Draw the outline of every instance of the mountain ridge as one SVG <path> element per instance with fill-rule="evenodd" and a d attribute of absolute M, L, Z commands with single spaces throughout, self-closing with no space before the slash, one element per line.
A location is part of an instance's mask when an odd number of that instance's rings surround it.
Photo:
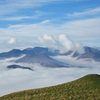
<path fill-rule="evenodd" d="M 94 60 L 92 61 L 100 62 L 100 50 L 96 49 L 97 48 L 88 47 L 84 47 L 84 51 L 85 52 L 81 53 L 77 51 L 66 51 L 63 53 L 60 52 L 60 50 L 51 50 L 50 48 L 42 47 L 35 47 L 33 48 L 27 48 L 22 50 L 18 49 L 14 49 L 8 52 L 0 53 L 0 60 L 5 59 L 13 58 L 17 58 L 19 59 L 13 60 L 11 60 L 15 63 L 27 63 L 36 64 L 40 64 L 41 66 L 48 67 L 53 67 L 51 68 L 55 67 L 53 68 L 58 67 L 66 67 L 75 66 L 71 64 L 70 65 L 67 61 L 65 62 L 60 61 L 52 58 L 55 56 L 66 56 L 66 57 L 70 55 L 71 57 L 76 59 L 77 60 L 81 60 L 79 59 L 90 61 Z M 20 58 L 17 57 L 23 56 L 21 55 L 26 55 Z"/>

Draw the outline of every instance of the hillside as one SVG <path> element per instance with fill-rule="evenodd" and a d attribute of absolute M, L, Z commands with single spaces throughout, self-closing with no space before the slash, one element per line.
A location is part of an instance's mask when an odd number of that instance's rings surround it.
<path fill-rule="evenodd" d="M 7 95 L 0 98 L 0 100 L 100 100 L 100 75 L 99 75 L 93 74 L 95 75 L 88 75 L 81 78 L 75 81 L 64 84 L 59 85 L 51 87 L 38 89 L 28 90 L 20 92 L 9 94 L 11 95 Z"/>

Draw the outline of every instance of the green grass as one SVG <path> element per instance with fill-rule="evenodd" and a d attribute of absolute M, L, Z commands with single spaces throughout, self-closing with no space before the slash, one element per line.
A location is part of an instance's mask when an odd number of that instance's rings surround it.
<path fill-rule="evenodd" d="M 100 100 L 100 75 L 99 75 L 93 74 L 95 75 L 88 75 L 81 78 L 75 81 L 64 84 L 59 85 L 46 88 L 36 89 L 28 90 L 20 92 L 9 94 L 11 95 L 7 95 L 0 98 L 0 100 Z"/>

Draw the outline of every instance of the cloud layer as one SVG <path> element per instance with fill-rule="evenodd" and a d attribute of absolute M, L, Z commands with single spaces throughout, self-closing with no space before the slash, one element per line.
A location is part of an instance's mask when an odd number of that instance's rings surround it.
<path fill-rule="evenodd" d="M 97 8 L 88 9 L 84 11 L 79 12 L 75 12 L 68 14 L 67 15 L 67 16 L 72 17 L 77 17 L 86 16 L 90 16 L 100 14 L 100 7 L 95 7 Z"/>
<path fill-rule="evenodd" d="M 82 45 L 81 47 L 80 44 L 74 42 L 65 34 L 58 34 L 57 36 L 55 35 L 44 34 L 43 36 L 39 37 L 38 38 L 38 42 L 40 45 L 41 46 L 48 47 L 48 48 L 60 50 L 60 51 L 65 53 L 65 52 L 69 51 L 73 51 L 84 52 Z"/>
<path fill-rule="evenodd" d="M 19 11 L 21 9 L 33 8 L 41 6 L 45 4 L 47 4 L 52 2 L 61 1 L 59 0 L 50 0 L 46 1 L 48 0 L 41 0 L 43 1 L 39 0 L 35 1 L 37 0 L 27 0 L 29 1 L 25 0 L 16 0 L 18 1 L 14 0 L 5 0 L 7 1 L 2 2 L 4 1 L 0 1 L 1 2 L 0 7 L 0 9 L 3 9 L 1 10 L 0 11 L 0 15 L 9 15 L 9 13 L 13 13 Z M 6 9 L 5 10 L 5 8 L 6 8 Z"/>
<path fill-rule="evenodd" d="M 48 69 L 41 67 L 40 67 L 36 65 L 34 65 L 34 71 L 25 70 L 21 69 L 19 69 L 0 71 L 0 96 L 10 93 L 17 91 L 21 91 L 21 90 L 37 88 L 50 86 L 59 84 L 71 81 L 79 78 L 87 74 L 99 74 L 100 72 L 100 68 L 95 66 L 92 68 L 86 67 L 88 68 L 52 68 L 54 69 L 50 68 L 46 68 Z"/>
<path fill-rule="evenodd" d="M 16 38 L 12 37 L 7 41 L 9 42 L 7 43 L 12 45 L 16 44 Z"/>
<path fill-rule="evenodd" d="M 0 28 L 0 39 L 2 39 L 2 41 L 0 43 L 3 47 L 4 45 L 3 49 L 9 46 L 7 44 L 3 45 L 2 42 L 5 43 L 8 39 L 9 38 L 13 37 L 18 39 L 18 41 L 16 47 L 17 48 L 26 48 L 26 43 L 28 47 L 29 46 L 35 46 L 39 45 L 38 42 L 39 42 L 37 38 L 39 37 L 43 37 L 47 42 L 46 38 L 47 38 L 49 42 L 50 40 L 53 42 L 49 43 L 48 41 L 48 45 L 54 44 L 54 36 L 52 38 L 51 36 L 54 35 L 57 36 L 61 34 L 61 35 L 64 34 L 68 36 L 66 37 L 71 37 L 69 38 L 75 42 L 78 42 L 84 44 L 82 45 L 95 46 L 99 46 L 100 34 L 99 35 L 100 30 L 99 25 L 100 27 L 100 18 L 93 18 L 91 19 L 87 19 L 71 21 L 62 23 L 62 24 L 57 25 L 53 23 L 49 20 L 44 20 L 38 23 L 30 24 L 22 24 L 10 25 L 6 28 Z M 62 41 L 63 45 L 64 47 L 66 43 L 65 42 L 66 39 L 61 39 L 61 36 L 58 40 Z M 66 45 L 66 46 L 68 49 L 71 48 Z M 73 44 L 74 43 L 70 43 L 70 46 Z M 48 35 L 52 35 L 50 36 Z"/>

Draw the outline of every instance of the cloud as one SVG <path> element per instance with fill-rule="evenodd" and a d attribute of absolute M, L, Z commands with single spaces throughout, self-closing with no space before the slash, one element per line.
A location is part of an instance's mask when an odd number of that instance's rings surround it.
<path fill-rule="evenodd" d="M 29 8 L 27 9 L 32 8 L 37 8 L 41 6 L 44 6 L 46 4 L 54 2 L 53 3 L 57 2 L 55 3 L 62 1 L 67 3 L 71 2 L 69 3 L 78 2 L 82 2 L 85 0 L 7 0 L 3 1 L 0 1 L 0 15 L 4 16 L 2 15 L 8 15 L 23 9 L 25 9 Z"/>
<path fill-rule="evenodd" d="M 81 77 L 87 74 L 99 74 L 100 72 L 100 67 L 96 67 L 96 65 L 94 64 L 95 67 L 91 68 L 89 68 L 90 66 L 86 68 L 74 68 L 76 67 L 68 68 L 46 68 L 35 65 L 33 65 L 34 67 L 34 71 L 25 70 L 21 69 L 7 70 L 5 70 L 1 71 L 0 69 L 0 96 L 13 92 L 19 91 L 27 89 L 31 89 L 36 88 L 45 87 L 59 84 L 67 82 L 72 81 Z M 3 65 L 2 62 L 0 62 L 0 66 L 2 64 L 3 66 L 1 67 L 4 68 L 6 67 L 2 67 L 6 65 Z M 6 64 L 6 62 L 3 63 Z"/>
<path fill-rule="evenodd" d="M 51 41 L 46 43 L 51 46 L 53 44 L 57 44 L 56 41 L 54 42 L 55 39 L 53 39 L 54 37 L 55 36 L 51 37 L 52 35 L 58 36 L 60 34 L 64 34 L 68 36 L 72 40 L 77 43 L 78 42 L 84 45 L 91 46 L 98 46 L 100 45 L 96 43 L 99 43 L 100 39 L 100 27 L 99 29 L 100 25 L 100 18 L 92 18 L 90 19 L 81 19 L 81 20 L 67 21 L 69 22 L 65 21 L 64 23 L 56 25 L 56 24 L 51 22 L 47 23 L 41 24 L 44 20 L 37 23 L 31 24 L 18 24 L 10 25 L 6 28 L 0 28 L 0 39 L 2 39 L 2 43 L 3 43 L 4 40 L 5 42 L 4 36 L 5 38 L 10 37 L 14 37 L 18 38 L 19 43 L 18 44 L 16 43 L 17 48 L 23 47 L 25 48 L 29 46 L 37 46 L 41 44 L 37 43 L 38 42 L 37 37 L 42 37 L 46 39 L 46 38 L 48 39 L 44 41 L 48 41 L 51 39 Z M 94 43 L 94 38 L 96 42 L 97 41 L 99 41 Z M 6 44 L 5 49 L 7 46 Z M 45 36 L 43 35 L 46 34 Z M 51 36 L 49 36 L 50 34 Z M 0 44 L 2 45 L 4 44 Z M 41 41 L 41 38 L 40 39 Z"/>
<path fill-rule="evenodd" d="M 14 21 L 18 20 L 27 19 L 31 19 L 33 17 L 27 16 L 16 16 L 14 17 L 7 17 L 3 18 L 5 17 L 1 18 L 0 19 L 2 21 L 13 21 L 14 19 Z"/>
<path fill-rule="evenodd" d="M 34 15 L 28 16 L 30 15 L 26 16 L 13 16 L 15 15 L 10 16 L 6 16 L 0 17 L 0 21 L 16 21 L 25 20 L 32 19 L 36 19 L 44 15 L 44 12 L 43 12 L 36 10 L 35 12 L 34 10 Z M 46 23 L 48 21 L 49 23 L 49 20 L 45 20 Z"/>
<path fill-rule="evenodd" d="M 3 1 L 0 5 L 0 15 L 6 15 L 11 13 L 16 12 L 22 9 L 30 8 L 34 8 L 39 7 L 45 4 L 49 4 L 47 3 L 62 1 L 60 0 L 36 0 L 38 1 L 34 0 L 27 0 L 29 1 L 25 0 L 16 0 L 18 1 L 14 0 L 5 0 L 7 1 Z M 6 8 L 6 9 L 5 10 L 5 8 Z"/>
<path fill-rule="evenodd" d="M 37 37 L 37 41 L 39 46 L 41 46 L 50 48 L 54 49 L 52 48 L 57 49 L 58 49 L 58 44 L 56 40 L 57 40 L 57 37 L 53 36 L 55 35 L 44 34 L 44 35 Z"/>
<path fill-rule="evenodd" d="M 73 50 L 74 48 L 74 43 L 64 34 L 60 34 L 59 37 L 59 41 L 66 50 Z"/>
<path fill-rule="evenodd" d="M 8 40 L 8 44 L 12 45 L 16 44 L 16 38 L 12 37 Z"/>
<path fill-rule="evenodd" d="M 43 36 L 38 38 L 40 42 L 49 41 L 47 42 L 51 41 L 54 41 L 53 37 L 51 35 L 45 34 Z"/>
<path fill-rule="evenodd" d="M 84 11 L 79 12 L 75 12 L 67 14 L 67 16 L 72 17 L 77 17 L 84 16 L 88 16 L 100 14 L 100 7 L 95 7 L 97 8 L 88 9 Z"/>
<path fill-rule="evenodd" d="M 86 19 L 76 20 L 68 22 L 65 22 L 65 23 L 61 25 L 62 31 L 65 33 L 66 32 L 70 35 L 68 36 L 73 35 L 74 38 L 76 34 L 76 37 L 85 38 L 92 37 L 96 37 L 100 36 L 99 31 L 100 33 L 100 27 L 99 29 L 100 23 L 100 18 L 89 18 L 91 19 Z"/>
<path fill-rule="evenodd" d="M 40 23 L 42 24 L 46 24 L 50 22 L 50 20 L 45 20 Z"/>
<path fill-rule="evenodd" d="M 28 19 L 35 19 L 39 17 L 41 15 L 36 15 L 34 16 L 18 16 L 10 17 L 6 17 L 0 18 L 1 21 L 16 21 Z"/>
<path fill-rule="evenodd" d="M 40 45 L 38 46 L 48 47 L 48 48 L 60 50 L 60 52 L 64 52 L 64 53 L 70 50 L 73 51 L 77 51 L 81 53 L 82 52 L 84 52 L 83 47 L 78 43 L 73 42 L 66 34 L 60 34 L 56 35 L 58 36 L 54 35 L 45 34 L 43 35 L 39 37 L 38 36 L 38 41 L 37 41 Z"/>

